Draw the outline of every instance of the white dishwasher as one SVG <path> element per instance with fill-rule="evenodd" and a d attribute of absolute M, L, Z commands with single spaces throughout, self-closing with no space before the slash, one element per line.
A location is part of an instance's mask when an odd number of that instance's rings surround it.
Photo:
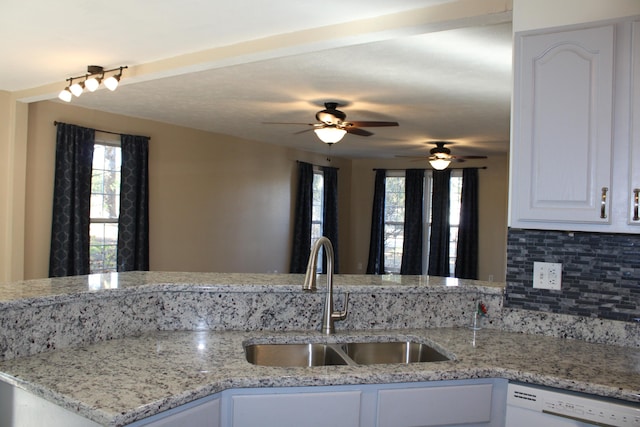
<path fill-rule="evenodd" d="M 640 403 L 624 402 L 596 398 L 576 393 L 564 392 L 559 390 L 516 383 L 509 383 L 508 391 L 505 427 L 574 427 L 609 426 L 640 427 Z"/>

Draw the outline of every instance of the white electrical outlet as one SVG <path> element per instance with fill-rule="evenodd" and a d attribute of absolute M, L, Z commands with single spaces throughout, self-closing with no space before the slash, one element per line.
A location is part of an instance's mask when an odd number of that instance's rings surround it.
<path fill-rule="evenodd" d="M 533 288 L 555 290 L 561 290 L 562 263 L 534 262 L 533 281 Z"/>

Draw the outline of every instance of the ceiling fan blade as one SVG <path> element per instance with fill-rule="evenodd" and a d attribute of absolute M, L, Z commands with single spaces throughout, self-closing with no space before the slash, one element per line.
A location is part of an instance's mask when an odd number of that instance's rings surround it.
<path fill-rule="evenodd" d="M 294 131 L 293 135 L 303 134 L 304 133 L 312 131 L 314 129 L 309 128 L 301 131 L 295 132 Z"/>
<path fill-rule="evenodd" d="M 399 158 L 401 158 L 417 160 L 429 160 L 429 156 L 411 156 L 397 155 L 394 157 Z"/>
<path fill-rule="evenodd" d="M 346 132 L 352 134 L 362 136 L 369 136 L 373 135 L 373 133 L 363 129 L 356 127 L 345 127 Z"/>
<path fill-rule="evenodd" d="M 459 159 L 467 160 L 476 159 L 487 159 L 487 156 L 478 156 L 472 155 L 470 156 L 451 156 L 452 158 Z"/>
<path fill-rule="evenodd" d="M 437 158 L 433 156 L 405 156 L 397 155 L 394 157 L 399 158 L 403 158 L 408 159 L 411 161 L 423 161 L 428 162 L 426 161 L 436 160 Z M 465 161 L 464 159 L 458 158 L 454 156 L 444 159 L 452 162 L 461 163 Z"/>
<path fill-rule="evenodd" d="M 428 157 L 422 157 L 404 156 L 395 156 L 399 158 L 403 157 L 409 161 L 414 162 L 428 162 Z"/>
<path fill-rule="evenodd" d="M 355 127 L 380 127 L 399 126 L 398 122 L 375 121 L 349 121 L 348 124 Z"/>
<path fill-rule="evenodd" d="M 293 125 L 302 125 L 311 126 L 315 126 L 315 124 L 307 123 L 301 123 L 283 122 L 262 122 L 262 124 L 274 124 Z"/>

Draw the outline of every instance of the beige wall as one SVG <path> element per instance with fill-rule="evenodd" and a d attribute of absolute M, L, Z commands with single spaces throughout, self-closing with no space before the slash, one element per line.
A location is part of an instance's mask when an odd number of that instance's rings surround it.
<path fill-rule="evenodd" d="M 49 101 L 31 104 L 29 111 L 29 131 L 27 161 L 24 278 L 47 277 L 48 266 L 55 151 L 55 120 L 99 129 L 150 136 L 150 269 L 162 271 L 281 272 L 288 271 L 297 160 L 339 168 L 339 253 L 342 273 L 364 273 L 367 264 L 373 189 L 373 168 L 402 168 L 417 167 L 415 163 L 396 160 L 351 160 L 335 158 L 328 162 L 326 156 L 145 120 L 94 111 Z M 480 217 L 481 232 L 480 278 L 486 280 L 491 274 L 496 281 L 505 280 L 507 155 L 492 157 L 485 161 L 468 162 L 469 166 L 489 166 L 480 173 L 481 208 Z"/>
<path fill-rule="evenodd" d="M 487 160 L 467 161 L 464 166 L 488 167 L 479 171 L 479 246 L 479 280 L 489 280 L 490 275 L 494 281 L 504 281 L 506 273 L 506 238 L 508 179 L 508 155 L 491 155 Z M 368 259 L 369 242 L 375 168 L 394 169 L 416 168 L 423 167 L 415 162 L 391 159 L 354 160 L 352 177 L 351 232 L 349 238 L 353 245 L 349 260 L 349 270 L 355 273 L 365 273 Z"/>
<path fill-rule="evenodd" d="M 104 113 L 53 102 L 31 103 L 29 118 L 25 253 L 25 278 L 47 277 L 48 266 L 55 151 L 55 120 L 99 129 L 150 136 L 150 269 L 166 271 L 267 272 L 287 272 L 289 263 L 292 198 L 295 181 L 296 159 L 326 166 L 326 157 L 270 145 L 150 121 Z M 341 205 L 348 205 L 350 162 L 334 158 L 330 164 L 340 168 Z M 345 234 L 349 232 L 347 211 L 341 220 Z"/>
<path fill-rule="evenodd" d="M 26 159 L 27 121 L 28 104 L 17 102 L 11 93 L 0 91 L 0 142 L 0 281 L 10 281 L 22 279 L 23 259 L 25 192 Z"/>

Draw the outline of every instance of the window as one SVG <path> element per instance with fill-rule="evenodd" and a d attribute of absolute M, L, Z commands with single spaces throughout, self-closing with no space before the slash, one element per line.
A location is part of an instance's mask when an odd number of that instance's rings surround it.
<path fill-rule="evenodd" d="M 391 273 L 400 273 L 403 245 L 404 222 L 405 216 L 405 179 L 404 175 L 397 175 L 395 176 L 387 176 L 385 182 L 385 212 L 384 216 L 385 220 L 384 231 L 384 261 L 385 271 Z"/>
<path fill-rule="evenodd" d="M 90 273 L 114 272 L 117 268 L 117 255 L 118 223 L 120 203 L 120 185 L 121 147 L 116 143 L 96 141 L 93 156 L 91 190 L 90 227 Z"/>
<path fill-rule="evenodd" d="M 384 257 L 385 273 L 400 273 L 403 248 L 404 222 L 405 216 L 405 178 L 403 172 L 388 172 L 385 182 L 385 204 Z M 455 267 L 461 202 L 462 178 L 461 170 L 454 170 L 451 177 L 450 194 L 450 269 L 452 276 L 455 271 Z M 425 225 L 423 239 L 425 247 L 423 253 L 423 270 L 427 272 L 431 213 L 430 204 L 432 193 L 432 183 L 431 174 L 426 174 L 425 179 L 425 202 L 424 212 L 429 212 L 428 221 Z"/>
<path fill-rule="evenodd" d="M 323 236 L 324 199 L 324 176 L 321 170 L 314 168 L 312 191 L 312 220 L 311 243 L 312 247 L 319 238 Z M 324 257 L 319 253 L 317 269 L 318 267 L 318 272 L 322 271 Z"/>
<path fill-rule="evenodd" d="M 324 190 L 324 179 L 322 171 L 314 169 L 312 189 L 312 225 L 311 240 L 313 245 L 317 239 L 323 235 Z"/>
<path fill-rule="evenodd" d="M 450 272 L 453 277 L 455 270 L 455 266 L 457 255 L 458 229 L 459 229 L 461 206 L 462 178 L 461 170 L 453 170 L 451 175 L 450 192 L 450 213 L 449 217 L 450 225 L 450 254 L 449 258 L 450 262 Z"/>

